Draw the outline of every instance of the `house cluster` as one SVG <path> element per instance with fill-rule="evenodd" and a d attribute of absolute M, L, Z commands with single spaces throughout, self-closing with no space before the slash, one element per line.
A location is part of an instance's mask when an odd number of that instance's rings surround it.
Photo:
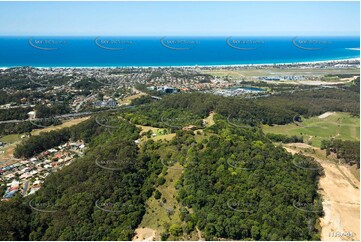
<path fill-rule="evenodd" d="M 228 97 L 241 95 L 250 94 L 256 94 L 263 93 L 264 91 L 264 90 L 257 88 L 235 88 L 231 89 L 219 89 L 207 91 L 206 93 L 214 93 L 212 94 Z"/>
<path fill-rule="evenodd" d="M 222 78 L 216 78 L 210 75 L 202 74 L 199 68 L 173 67 L 164 67 L 160 68 L 150 68 L 139 69 L 123 68 L 125 69 L 118 68 L 114 70 L 107 69 L 93 72 L 93 78 L 97 78 L 99 82 L 108 84 L 108 86 L 119 87 L 133 87 L 139 84 L 144 84 L 151 90 L 155 90 L 166 93 L 172 93 L 207 90 L 214 88 L 226 88 L 235 85 L 227 80 L 223 80 Z M 129 74 L 118 74 L 118 72 L 123 72 Z"/>
<path fill-rule="evenodd" d="M 0 174 L 1 186 L 5 186 L 5 193 L 3 194 L 2 201 L 10 199 L 17 193 L 21 193 L 22 196 L 30 195 L 39 190 L 46 177 L 51 173 L 61 169 L 66 166 L 72 163 L 75 158 L 83 156 L 85 148 L 85 144 L 81 141 L 69 142 L 41 153 L 27 160 L 22 160 L 13 164 L 4 166 L 0 168 Z"/>
<path fill-rule="evenodd" d="M 74 109 L 83 102 L 84 102 L 85 98 L 85 97 L 84 95 L 80 95 L 75 97 L 74 98 L 72 102 L 71 107 Z"/>
<path fill-rule="evenodd" d="M 208 77 L 193 75 L 189 75 L 186 77 L 176 77 L 172 76 L 167 78 L 161 77 L 155 78 L 148 81 L 146 85 L 153 89 L 154 87 L 158 88 L 170 86 L 174 89 L 179 90 L 183 92 L 196 91 L 200 91 L 212 89 L 217 88 L 226 88 L 230 87 L 234 85 L 234 83 L 228 81 L 220 78 Z"/>

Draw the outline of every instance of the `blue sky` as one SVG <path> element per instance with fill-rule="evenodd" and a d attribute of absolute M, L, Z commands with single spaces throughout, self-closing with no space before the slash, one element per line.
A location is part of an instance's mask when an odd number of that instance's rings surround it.
<path fill-rule="evenodd" d="M 154 35 L 158 36 L 165 35 L 218 35 L 222 36 L 233 35 L 346 35 L 360 36 L 360 2 L 0 2 L 0 35 Z"/>

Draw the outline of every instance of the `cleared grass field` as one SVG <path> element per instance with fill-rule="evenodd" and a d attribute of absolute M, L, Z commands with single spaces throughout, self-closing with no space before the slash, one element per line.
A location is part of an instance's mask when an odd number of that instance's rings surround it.
<path fill-rule="evenodd" d="M 227 76 L 231 78 L 231 79 L 235 79 L 244 77 L 242 73 L 240 71 L 226 70 L 208 70 L 203 72 L 205 74 L 209 74 L 216 77 L 225 77 Z"/>
<path fill-rule="evenodd" d="M 166 129 L 162 128 L 152 127 L 153 126 L 135 125 L 138 127 L 142 129 L 142 130 L 140 133 L 141 135 L 149 131 L 157 135 L 154 138 L 153 134 L 150 138 L 147 138 L 147 136 L 144 136 L 138 140 L 142 143 L 143 143 L 149 139 L 151 139 L 155 141 L 162 140 L 169 140 L 173 139 L 176 135 L 175 133 L 167 133 Z"/>
<path fill-rule="evenodd" d="M 31 133 L 33 135 L 38 135 L 42 132 L 48 132 L 60 129 L 67 127 L 72 127 L 70 126 L 76 125 L 90 118 L 88 117 L 84 117 L 80 118 L 69 120 L 64 121 L 62 124 L 54 126 L 50 126 L 45 128 L 32 130 Z"/>
<path fill-rule="evenodd" d="M 359 141 L 360 139 L 360 117 L 354 117 L 349 114 L 345 113 L 333 113 L 328 116 L 323 118 L 315 117 L 309 118 L 300 123 L 295 123 L 284 125 L 277 125 L 273 126 L 263 125 L 262 129 L 266 133 L 282 134 L 290 136 L 294 135 L 303 136 L 305 143 L 312 143 L 313 146 L 320 147 L 322 139 L 323 140 L 334 138 L 337 139 Z"/>
<path fill-rule="evenodd" d="M 1 143 L 2 142 L 8 143 L 10 144 L 15 142 L 19 140 L 20 139 L 20 135 L 18 134 L 12 134 L 10 135 L 2 136 L 4 137 L 0 138 Z"/>
<path fill-rule="evenodd" d="M 139 93 L 131 96 L 129 96 L 127 97 L 122 100 L 118 101 L 119 104 L 126 105 L 130 104 L 132 100 L 139 98 L 148 94 L 143 93 Z"/>
<path fill-rule="evenodd" d="M 168 170 L 168 174 L 164 177 L 166 181 L 163 185 L 156 187 L 162 193 L 162 198 L 166 198 L 166 203 L 162 203 L 162 199 L 156 200 L 153 196 L 148 199 L 147 204 L 147 210 L 139 227 L 140 228 L 150 228 L 156 231 L 156 239 L 160 241 L 160 234 L 165 231 L 163 226 L 167 223 L 171 225 L 172 224 L 181 224 L 182 222 L 179 216 L 179 205 L 176 199 L 177 192 L 175 188 L 175 184 L 180 178 L 182 174 L 182 166 L 177 163 Z"/>
<path fill-rule="evenodd" d="M 333 75 L 342 74 L 352 74 L 359 75 L 359 69 L 355 68 L 349 69 L 341 69 L 337 68 L 333 69 L 308 68 L 291 68 L 283 69 L 270 67 L 268 68 L 261 69 L 254 67 L 256 68 L 251 68 L 235 70 L 217 69 L 219 70 L 209 70 L 203 71 L 204 74 L 208 74 L 220 77 L 225 76 L 229 76 L 233 78 L 246 77 L 256 76 L 279 75 L 316 75 L 321 76 L 333 74 Z"/>

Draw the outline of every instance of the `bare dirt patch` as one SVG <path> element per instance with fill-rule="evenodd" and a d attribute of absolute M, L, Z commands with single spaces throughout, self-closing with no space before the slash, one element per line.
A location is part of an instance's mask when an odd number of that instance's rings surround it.
<path fill-rule="evenodd" d="M 139 228 L 135 230 L 135 234 L 136 233 L 132 240 L 133 241 L 153 241 L 156 235 L 156 231 L 150 228 Z"/>
<path fill-rule="evenodd" d="M 321 220 L 320 224 L 322 228 L 321 236 L 321 240 L 360 240 L 360 221 L 359 217 L 360 211 L 360 194 L 359 190 L 350 184 L 344 177 L 337 168 L 336 165 L 324 163 L 322 165 L 324 168 L 325 176 L 320 179 L 320 188 L 324 189 L 321 193 L 323 198 L 323 204 L 325 215 Z M 352 232 L 353 236 L 349 237 L 343 236 L 339 237 L 333 236 L 332 232 Z M 348 170 L 341 166 L 340 167 L 348 178 L 353 177 Z"/>
<path fill-rule="evenodd" d="M 207 126 L 211 126 L 215 124 L 214 117 L 215 113 L 214 112 L 210 112 L 209 116 L 206 118 L 202 120 L 205 121 L 207 125 Z"/>
<path fill-rule="evenodd" d="M 311 154 L 305 154 L 315 158 L 322 166 L 324 168 L 325 176 L 321 177 L 319 183 L 320 193 L 323 199 L 323 208 L 325 213 L 324 217 L 320 218 L 320 225 L 322 229 L 321 234 L 321 240 L 326 241 L 360 241 L 360 197 L 359 182 L 345 165 L 338 165 L 333 161 L 326 158 L 320 158 L 319 155 Z M 303 144 L 289 144 L 284 146 L 290 153 L 297 153 L 301 149 L 307 147 Z M 338 232 L 342 234 L 352 232 L 352 236 L 334 236 Z M 317 151 L 320 149 L 310 146 L 308 146 Z"/>
<path fill-rule="evenodd" d="M 356 80 L 359 76 L 355 75 L 355 76 L 348 78 L 340 78 L 341 81 L 347 81 L 347 82 Z"/>
<path fill-rule="evenodd" d="M 318 116 L 318 118 L 323 119 L 335 114 L 337 113 L 335 112 L 327 112 L 323 114 Z"/>

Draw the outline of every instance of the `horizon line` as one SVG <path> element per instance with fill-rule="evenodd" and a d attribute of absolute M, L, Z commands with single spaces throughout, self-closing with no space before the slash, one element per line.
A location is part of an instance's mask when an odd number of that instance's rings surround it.
<path fill-rule="evenodd" d="M 35 34 L 31 35 L 31 34 L 27 35 L 23 34 L 18 35 L 10 34 L 0 34 L 0 37 L 239 37 L 243 36 L 250 37 L 359 37 L 360 39 L 360 34 L 356 35 L 351 34 L 347 35 L 340 35 L 334 34 L 330 35 L 326 34 L 326 35 L 303 34 L 296 34 L 278 35 L 280 34 L 273 35 L 245 34 L 222 34 L 198 35 L 194 35 L 186 34 L 182 35 L 178 34 L 174 35 L 170 34 L 144 35 L 140 35 L 136 34 L 132 35 L 124 34 L 125 35 L 106 34 L 102 35 L 92 34 L 83 35 L 63 34 L 65 35 L 57 34 L 51 34 L 47 35 L 43 34 Z"/>

